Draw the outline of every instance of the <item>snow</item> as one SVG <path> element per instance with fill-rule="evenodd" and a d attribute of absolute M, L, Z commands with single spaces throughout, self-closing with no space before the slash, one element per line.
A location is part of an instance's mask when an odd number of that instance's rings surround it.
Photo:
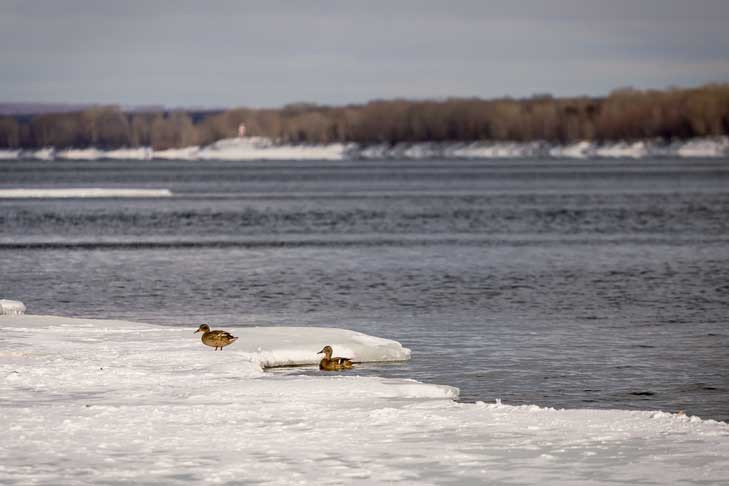
<path fill-rule="evenodd" d="M 684 157 L 721 157 L 729 155 L 729 137 L 717 137 L 715 138 L 705 138 L 690 140 L 685 143 L 680 145 L 676 151 L 679 156 Z"/>
<path fill-rule="evenodd" d="M 253 360 L 262 367 L 290 366 L 295 365 L 312 365 L 318 363 L 322 356 L 316 353 L 328 344 L 334 348 L 335 355 L 347 357 L 357 362 L 374 361 L 401 361 L 410 359 L 410 350 L 393 341 L 346 330 L 330 328 L 266 327 L 262 328 L 245 328 L 246 339 L 242 339 L 241 348 L 251 354 Z"/>
<path fill-rule="evenodd" d="M 123 148 L 111 150 L 102 150 L 94 148 L 78 149 L 68 149 L 56 153 L 55 157 L 60 159 L 83 160 L 102 160 L 106 159 L 125 160 L 150 160 L 152 157 L 152 150 L 146 146 L 139 148 Z"/>
<path fill-rule="evenodd" d="M 0 149 L 0 160 L 14 160 L 19 158 L 21 150 L 16 150 Z"/>
<path fill-rule="evenodd" d="M 18 188 L 16 189 L 0 189 L 0 199 L 35 198 L 146 198 L 169 197 L 173 195 L 169 189 L 141 189 L 137 188 L 121 189 L 97 188 L 80 188 L 46 189 Z"/>
<path fill-rule="evenodd" d="M 55 156 L 55 149 L 51 147 L 48 147 L 41 149 L 32 152 L 27 155 L 31 158 L 41 160 L 53 160 Z"/>
<path fill-rule="evenodd" d="M 0 161 L 27 158 L 45 160 L 64 159 L 87 160 L 121 159 L 140 160 L 160 159 L 165 160 L 188 160 L 192 161 L 213 160 L 243 161 L 248 160 L 345 160 L 368 159 L 501 159 L 546 158 L 574 158 L 578 159 L 601 158 L 692 158 L 696 157 L 717 158 L 729 158 L 729 136 L 718 136 L 679 141 L 650 140 L 602 142 L 581 141 L 565 145 L 548 143 L 544 141 L 524 142 L 502 142 L 488 141 L 464 142 L 431 142 L 359 145 L 354 143 L 312 144 L 283 144 L 264 137 L 252 137 L 224 139 L 207 146 L 194 146 L 155 151 L 149 147 L 103 150 L 95 148 L 56 150 L 49 148 L 33 151 L 11 150 L 0 150 Z"/>
<path fill-rule="evenodd" d="M 126 159 L 137 160 L 151 160 L 153 151 L 148 147 L 141 147 L 139 148 L 122 148 L 104 152 L 104 157 L 109 159 L 122 160 Z"/>
<path fill-rule="evenodd" d="M 26 310 L 26 306 L 22 302 L 13 300 L 0 299 L 0 315 L 20 315 L 24 314 Z"/>
<path fill-rule="evenodd" d="M 649 150 L 645 141 L 638 141 L 640 142 L 629 143 L 621 142 L 613 144 L 602 145 L 595 148 L 595 155 L 599 157 L 608 158 L 635 158 L 637 159 L 644 158 L 649 155 Z"/>
<path fill-rule="evenodd" d="M 192 147 L 187 147 L 157 151 L 152 151 L 152 158 L 156 159 L 171 160 L 198 160 L 200 149 L 198 146 L 190 146 Z"/>
<path fill-rule="evenodd" d="M 582 141 L 580 142 L 565 146 L 556 146 L 549 150 L 550 156 L 557 158 L 587 158 L 594 146 L 588 141 Z"/>
<path fill-rule="evenodd" d="M 211 322 L 241 338 L 220 352 L 201 344 L 194 328 L 172 328 L 132 322 L 35 316 L 1 316 L 0 321 L 0 484 L 235 484 L 445 484 L 723 484 L 729 474 L 729 425 L 673 413 L 608 410 L 563 410 L 496 403 L 455 403 L 456 390 L 450 387 L 346 373 L 319 372 L 315 367 L 271 374 L 261 366 L 311 363 L 322 344 L 332 344 L 337 355 L 349 352 L 359 360 L 406 359 L 410 353 L 395 342 L 340 329 L 308 328 L 238 328 Z"/>
<path fill-rule="evenodd" d="M 448 154 L 455 158 L 493 159 L 508 158 L 522 158 L 533 157 L 541 155 L 542 144 L 538 142 L 523 143 L 509 142 L 500 142 L 488 143 L 478 142 L 455 148 Z"/>
<path fill-rule="evenodd" d="M 104 158 L 104 151 L 94 148 L 89 148 L 87 149 L 69 149 L 63 150 L 56 152 L 55 157 L 60 159 L 83 160 L 99 160 Z"/>
<path fill-rule="evenodd" d="M 250 137 L 246 138 L 236 138 L 220 140 L 202 149 L 197 158 L 204 160 L 328 160 L 341 160 L 345 158 L 345 153 L 348 146 L 343 144 L 309 145 L 281 145 L 275 144 L 269 139 L 261 137 Z"/>

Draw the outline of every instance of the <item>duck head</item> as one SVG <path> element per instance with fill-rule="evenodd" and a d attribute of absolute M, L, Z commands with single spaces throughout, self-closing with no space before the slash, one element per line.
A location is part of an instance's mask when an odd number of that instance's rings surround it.
<path fill-rule="evenodd" d="M 206 324 L 201 324 L 197 330 L 194 333 L 202 332 L 205 333 L 209 331 L 210 331 L 210 327 Z"/>
<path fill-rule="evenodd" d="M 331 358 L 331 356 L 333 352 L 333 350 L 331 346 L 327 345 L 320 351 L 316 354 L 325 354 L 325 355 L 327 359 Z"/>

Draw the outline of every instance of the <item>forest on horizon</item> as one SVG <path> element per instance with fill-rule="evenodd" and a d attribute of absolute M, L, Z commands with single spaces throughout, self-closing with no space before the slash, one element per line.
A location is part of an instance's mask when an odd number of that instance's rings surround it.
<path fill-rule="evenodd" d="M 376 100 L 362 105 L 328 106 L 305 103 L 292 104 L 276 109 L 237 108 L 223 111 L 162 111 L 126 112 L 116 106 L 96 106 L 73 112 L 0 116 L 0 148 L 113 148 L 150 146 L 157 150 L 209 144 L 221 139 L 237 136 L 239 124 L 245 124 L 248 136 L 264 136 L 283 143 L 314 144 L 345 142 L 372 144 L 408 142 L 481 141 L 542 141 L 567 143 L 580 140 L 611 141 L 657 138 L 678 139 L 729 134 L 729 84 L 710 84 L 694 88 L 652 90 L 618 89 L 604 97 L 556 97 L 541 95 L 520 99 L 451 98 L 442 100 Z"/>

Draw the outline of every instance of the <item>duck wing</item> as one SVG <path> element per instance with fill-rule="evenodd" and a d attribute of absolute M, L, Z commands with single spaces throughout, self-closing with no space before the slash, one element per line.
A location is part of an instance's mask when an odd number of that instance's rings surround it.
<path fill-rule="evenodd" d="M 226 331 L 220 330 L 210 331 L 210 336 L 215 338 L 217 339 L 230 340 L 234 340 L 238 338 L 234 336 L 233 335 Z"/>

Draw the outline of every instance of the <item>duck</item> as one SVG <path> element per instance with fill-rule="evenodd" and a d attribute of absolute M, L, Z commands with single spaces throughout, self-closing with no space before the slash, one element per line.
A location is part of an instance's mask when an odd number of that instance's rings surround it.
<path fill-rule="evenodd" d="M 208 346 L 213 347 L 217 350 L 235 342 L 238 338 L 223 330 L 211 330 L 207 324 L 203 324 L 193 333 L 203 332 L 201 339 L 202 343 Z"/>
<path fill-rule="evenodd" d="M 338 371 L 352 368 L 353 363 L 350 358 L 336 357 L 332 357 L 333 350 L 331 346 L 327 345 L 317 354 L 323 354 L 326 356 L 319 362 L 319 369 L 329 371 Z"/>

